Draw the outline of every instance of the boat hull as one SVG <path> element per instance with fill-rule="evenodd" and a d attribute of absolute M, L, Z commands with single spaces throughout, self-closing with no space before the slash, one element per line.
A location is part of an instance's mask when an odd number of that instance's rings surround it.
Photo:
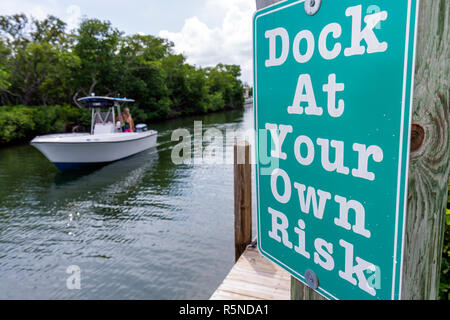
<path fill-rule="evenodd" d="M 40 151 L 61 171 L 77 170 L 94 166 L 100 166 L 112 162 L 126 158 L 155 146 L 157 143 L 157 131 L 148 131 L 140 133 L 122 133 L 99 136 L 95 135 L 52 135 L 37 137 L 30 143 Z"/>

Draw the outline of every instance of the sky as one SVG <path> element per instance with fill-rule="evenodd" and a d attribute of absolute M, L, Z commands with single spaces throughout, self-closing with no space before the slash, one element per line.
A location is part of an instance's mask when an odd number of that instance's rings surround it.
<path fill-rule="evenodd" d="M 0 15 L 8 15 L 18 13 L 25 13 L 41 20 L 51 13 L 67 23 L 69 29 L 75 29 L 83 17 L 94 18 L 111 21 L 112 25 L 127 34 L 148 34 L 165 38 L 174 42 L 176 52 L 185 54 L 188 63 L 203 67 L 216 65 L 218 63 L 241 65 L 242 75 L 241 79 L 244 83 L 253 84 L 252 65 L 252 15 L 256 9 L 255 0 L 70 0 L 0 0 Z"/>

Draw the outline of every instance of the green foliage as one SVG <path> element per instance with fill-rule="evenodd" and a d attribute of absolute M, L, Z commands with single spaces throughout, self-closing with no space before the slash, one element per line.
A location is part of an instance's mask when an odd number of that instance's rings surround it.
<path fill-rule="evenodd" d="M 90 121 L 90 115 L 87 109 L 81 109 L 70 106 L 65 106 L 48 106 L 42 107 L 14 106 L 8 106 L 0 107 L 0 144 L 7 144 L 29 140 L 37 135 L 64 131 L 78 124 L 89 125 Z"/>
<path fill-rule="evenodd" d="M 40 21 L 22 14 L 7 16 L 0 16 L 0 105 L 22 105 L 26 106 L 72 104 L 76 98 L 93 94 L 109 96 L 118 95 L 135 99 L 136 103 L 131 109 L 136 122 L 156 121 L 176 117 L 243 107 L 243 85 L 239 79 L 241 71 L 239 66 L 219 64 L 215 67 L 201 68 L 187 64 L 185 56 L 173 53 L 173 43 L 165 39 L 148 35 L 127 35 L 112 26 L 110 22 L 97 19 L 83 19 L 78 29 L 68 32 L 63 21 L 51 15 Z M 43 124 L 36 123 L 36 131 L 40 133 L 47 132 L 48 122 L 42 119 Z M 13 115 L 16 122 L 21 118 L 17 115 Z M 11 133 L 4 141 L 13 139 Z M 21 134 L 17 133 L 17 138 L 21 139 Z M 8 118 L 10 124 L 14 122 Z"/>
<path fill-rule="evenodd" d="M 0 69 L 0 90 L 6 90 L 10 85 L 9 80 L 8 82 L 9 74 L 4 70 Z"/>
<path fill-rule="evenodd" d="M 80 58 L 81 64 L 80 69 L 76 77 L 77 86 L 86 89 L 86 94 L 89 95 L 96 89 L 103 91 L 112 90 L 116 89 L 117 82 L 120 76 L 121 70 L 118 57 L 117 52 L 121 36 L 121 32 L 111 26 L 110 22 L 103 22 L 97 19 L 84 19 L 81 23 L 75 35 L 75 43 L 73 47 L 74 53 Z"/>
<path fill-rule="evenodd" d="M 34 131 L 36 125 L 33 120 L 33 116 L 34 112 L 30 108 L 24 109 L 15 108 L 10 110 L 0 112 L 0 142 L 4 143 L 8 143 L 22 140 L 27 137 L 30 133 Z"/>
<path fill-rule="evenodd" d="M 10 75 L 8 71 L 7 62 L 8 64 L 8 56 L 10 55 L 10 51 L 7 47 L 2 39 L 0 39 L 0 92 L 8 89 L 11 84 L 9 81 Z"/>
<path fill-rule="evenodd" d="M 450 300 L 450 178 L 448 186 L 449 188 L 447 200 L 446 217 L 446 221 L 444 239 L 444 246 L 443 251 L 441 268 L 440 285 L 440 300 Z"/>

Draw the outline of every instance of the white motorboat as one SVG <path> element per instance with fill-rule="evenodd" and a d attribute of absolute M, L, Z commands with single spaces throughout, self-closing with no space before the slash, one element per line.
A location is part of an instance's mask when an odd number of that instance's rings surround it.
<path fill-rule="evenodd" d="M 35 147 L 45 155 L 56 167 L 62 171 L 74 170 L 96 165 L 102 165 L 128 157 L 153 147 L 157 145 L 157 132 L 153 130 L 148 130 L 145 124 L 136 125 L 136 132 L 124 132 L 122 127 L 123 121 L 120 108 L 121 103 L 135 102 L 131 99 L 92 96 L 78 99 L 86 107 L 92 109 L 91 133 L 85 133 L 51 134 L 50 135 L 38 136 L 31 141 L 31 145 Z"/>

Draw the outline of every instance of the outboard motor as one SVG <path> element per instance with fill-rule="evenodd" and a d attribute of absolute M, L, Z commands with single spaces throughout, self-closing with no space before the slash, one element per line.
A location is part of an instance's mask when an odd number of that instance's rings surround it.
<path fill-rule="evenodd" d="M 145 124 L 137 124 L 136 127 L 136 132 L 144 132 L 148 130 L 147 125 Z"/>

